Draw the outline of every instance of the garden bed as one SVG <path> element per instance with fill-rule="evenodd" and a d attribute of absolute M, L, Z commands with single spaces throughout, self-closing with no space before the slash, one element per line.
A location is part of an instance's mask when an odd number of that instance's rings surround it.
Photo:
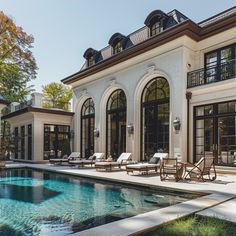
<path fill-rule="evenodd" d="M 143 234 L 141 235 L 144 236 L 236 236 L 236 223 L 211 217 L 195 216 L 191 216 L 189 217 L 180 219 L 170 223 L 162 226 L 155 230 L 155 231 Z"/>

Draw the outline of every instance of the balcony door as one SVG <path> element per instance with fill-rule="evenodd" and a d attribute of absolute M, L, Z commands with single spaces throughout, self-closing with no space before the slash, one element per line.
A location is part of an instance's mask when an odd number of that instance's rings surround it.
<path fill-rule="evenodd" d="M 195 108 L 195 161 L 198 161 L 202 156 L 213 155 L 216 159 L 216 163 L 219 165 L 225 165 L 236 166 L 236 101 L 230 101 L 232 102 L 227 102 L 202 106 Z"/>

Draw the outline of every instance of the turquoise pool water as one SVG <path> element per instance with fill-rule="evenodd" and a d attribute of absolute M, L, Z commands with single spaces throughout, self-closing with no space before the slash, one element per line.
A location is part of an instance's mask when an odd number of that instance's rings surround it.
<path fill-rule="evenodd" d="M 160 208 L 175 204 L 197 197 L 195 194 L 188 194 L 180 192 L 173 192 L 154 189 L 149 189 L 124 185 L 114 184 L 114 183 L 74 177 L 47 172 L 38 171 L 27 169 L 17 169 L 1 172 L 0 183 L 0 236 L 9 236 L 22 235 L 27 236 L 34 235 L 57 236 L 66 235 L 117 220 Z"/>

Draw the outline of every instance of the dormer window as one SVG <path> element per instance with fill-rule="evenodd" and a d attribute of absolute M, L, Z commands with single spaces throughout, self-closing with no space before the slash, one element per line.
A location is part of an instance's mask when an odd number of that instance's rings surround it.
<path fill-rule="evenodd" d="M 154 22 L 150 27 L 150 36 L 154 36 L 161 32 L 161 27 L 160 22 Z"/>
<path fill-rule="evenodd" d="M 150 37 L 154 36 L 158 34 L 164 29 L 166 22 L 167 18 L 168 20 L 168 15 L 167 15 L 163 12 L 159 10 L 154 10 L 156 11 L 151 12 L 146 19 L 144 23 L 149 29 L 149 35 Z"/>
<path fill-rule="evenodd" d="M 89 48 L 85 51 L 84 56 L 84 57 L 86 60 L 87 67 L 89 67 L 95 64 L 99 61 L 99 56 L 101 54 L 97 51 L 91 48 Z"/>
<path fill-rule="evenodd" d="M 88 57 L 87 62 L 88 67 L 94 65 L 95 64 L 95 60 L 93 55 L 90 55 L 90 57 Z"/>
<path fill-rule="evenodd" d="M 112 54 L 114 55 L 119 53 L 125 49 L 127 41 L 127 37 L 119 33 L 114 33 L 116 34 L 113 34 L 108 43 L 109 43 L 109 44 L 112 48 Z"/>
<path fill-rule="evenodd" d="M 122 46 L 121 41 L 119 41 L 115 43 L 113 49 L 113 54 L 116 54 L 121 52 L 122 50 Z"/>

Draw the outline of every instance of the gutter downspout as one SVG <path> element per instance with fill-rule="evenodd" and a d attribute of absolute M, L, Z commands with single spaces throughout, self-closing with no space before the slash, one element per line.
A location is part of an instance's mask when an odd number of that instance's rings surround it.
<path fill-rule="evenodd" d="M 192 93 L 190 92 L 186 92 L 187 106 L 187 162 L 189 162 L 189 142 L 190 144 L 189 140 L 190 136 L 189 138 L 189 130 L 190 132 L 189 125 L 190 122 L 189 111 L 190 113 L 189 109 L 190 101 L 192 97 Z"/>

